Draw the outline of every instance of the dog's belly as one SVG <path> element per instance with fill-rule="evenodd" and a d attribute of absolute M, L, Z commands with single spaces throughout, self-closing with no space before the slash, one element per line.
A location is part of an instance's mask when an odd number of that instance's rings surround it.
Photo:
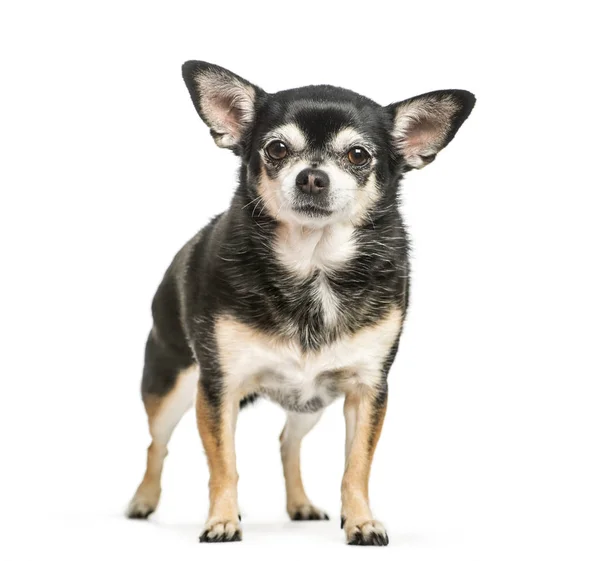
<path fill-rule="evenodd" d="M 318 410 L 328 405 L 339 395 L 358 385 L 376 387 L 381 383 L 383 366 L 398 336 L 403 316 L 398 309 L 394 309 L 381 320 L 353 334 L 340 338 L 335 342 L 316 351 L 304 351 L 294 338 L 275 337 L 259 331 L 231 317 L 221 317 L 217 322 L 216 331 L 220 360 L 227 389 L 242 396 L 254 393 L 264 394 L 289 410 L 309 412 Z"/>
<path fill-rule="evenodd" d="M 327 406 L 343 392 L 346 386 L 351 383 L 356 374 L 350 370 L 326 371 L 317 373 L 304 369 L 299 365 L 292 369 L 286 369 L 281 366 L 273 365 L 271 369 L 258 373 L 254 376 L 257 392 L 280 404 L 285 410 L 297 412 L 315 412 Z"/>

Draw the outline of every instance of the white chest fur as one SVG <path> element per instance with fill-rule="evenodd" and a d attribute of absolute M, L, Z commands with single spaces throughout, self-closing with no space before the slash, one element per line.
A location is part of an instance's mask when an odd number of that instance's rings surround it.
<path fill-rule="evenodd" d="M 336 269 L 342 266 L 355 255 L 356 247 L 354 236 L 354 229 L 351 224 L 335 224 L 319 228 L 310 228 L 306 226 L 294 225 L 281 225 L 280 230 L 277 235 L 276 252 L 278 258 L 286 269 L 302 278 L 309 276 L 317 269 L 327 271 Z"/>
<path fill-rule="evenodd" d="M 352 385 L 362 385 L 373 388 L 380 384 L 382 367 L 397 337 L 402 321 L 402 314 L 398 309 L 394 309 L 380 321 L 316 351 L 304 351 L 294 339 L 270 336 L 229 317 L 223 317 L 218 320 L 216 330 L 219 358 L 228 390 L 241 396 L 256 392 L 267 394 L 287 408 L 294 410 L 314 410 L 326 405 L 338 394 L 347 391 Z"/>
<path fill-rule="evenodd" d="M 338 318 L 339 302 L 324 273 L 336 270 L 343 266 L 355 255 L 356 247 L 353 225 L 340 223 L 326 226 L 319 228 L 311 228 L 307 226 L 285 224 L 281 226 L 277 236 L 275 251 L 278 259 L 290 274 L 301 280 L 311 276 L 316 272 L 320 273 L 312 286 L 312 296 L 320 306 L 325 325 L 333 326 Z"/>

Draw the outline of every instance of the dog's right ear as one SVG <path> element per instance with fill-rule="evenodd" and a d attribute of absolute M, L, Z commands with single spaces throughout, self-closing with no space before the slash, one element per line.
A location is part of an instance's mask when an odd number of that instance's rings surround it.
<path fill-rule="evenodd" d="M 182 65 L 182 74 L 197 112 L 203 120 L 209 127 L 214 140 L 218 146 L 231 149 L 237 153 L 241 140 L 254 121 L 257 101 L 266 95 L 264 91 L 231 72 L 219 66 L 199 61 L 188 61 Z"/>

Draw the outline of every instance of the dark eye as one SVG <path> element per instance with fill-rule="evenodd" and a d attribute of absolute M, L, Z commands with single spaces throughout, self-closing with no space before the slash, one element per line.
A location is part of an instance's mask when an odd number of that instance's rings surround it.
<path fill-rule="evenodd" d="M 288 153 L 288 148 L 283 142 L 278 140 L 274 140 L 267 145 L 265 149 L 268 156 L 274 160 L 280 160 L 286 157 Z"/>
<path fill-rule="evenodd" d="M 354 147 L 349 150 L 347 155 L 350 163 L 356 166 L 360 166 L 365 164 L 371 159 L 370 155 L 364 148 L 360 147 Z"/>

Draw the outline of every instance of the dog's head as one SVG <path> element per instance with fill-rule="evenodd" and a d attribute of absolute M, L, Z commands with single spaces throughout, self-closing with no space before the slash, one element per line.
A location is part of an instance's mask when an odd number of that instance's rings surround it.
<path fill-rule="evenodd" d="M 423 167 L 434 160 L 438 152 L 450 142 L 474 106 L 475 96 L 464 90 L 447 90 L 428 93 L 384 107 L 352 91 L 330 86 L 311 86 L 269 94 L 240 77 L 218 66 L 190 60 L 183 65 L 183 76 L 197 111 L 208 126 L 217 145 L 232 150 L 242 157 L 249 197 L 258 202 L 254 207 L 280 221 L 316 226 L 342 221 L 360 224 L 380 205 L 396 196 L 398 179 L 405 170 Z"/>

